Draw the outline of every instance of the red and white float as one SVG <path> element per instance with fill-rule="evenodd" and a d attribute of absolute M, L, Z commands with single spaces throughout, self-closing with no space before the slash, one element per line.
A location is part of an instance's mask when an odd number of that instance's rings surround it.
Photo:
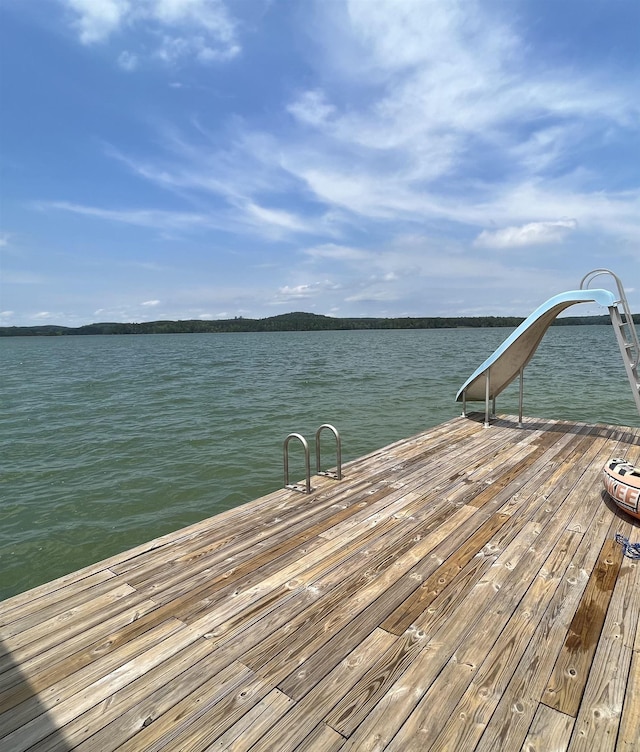
<path fill-rule="evenodd" d="M 603 470 L 605 488 L 607 492 L 618 506 L 630 515 L 640 519 L 640 470 L 623 458 L 615 458 L 607 462 Z"/>

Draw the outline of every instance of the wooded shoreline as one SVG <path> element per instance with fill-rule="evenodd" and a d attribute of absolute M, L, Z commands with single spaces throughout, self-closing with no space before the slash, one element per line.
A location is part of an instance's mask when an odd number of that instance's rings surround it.
<path fill-rule="evenodd" d="M 502 317 L 492 316 L 470 317 L 414 317 L 392 318 L 338 318 L 303 312 L 295 312 L 259 319 L 239 317 L 221 320 L 188 320 L 129 323 L 106 322 L 89 324 L 77 328 L 54 325 L 0 327 L 0 337 L 17 336 L 50 336 L 83 335 L 196 333 L 220 333 L 294 331 L 364 330 L 383 329 L 438 329 L 504 327 L 514 328 L 524 321 L 524 317 Z M 598 325 L 611 324 L 608 315 L 599 316 L 565 317 L 556 320 L 553 325 Z M 636 314 L 633 321 L 640 324 L 640 315 Z"/>

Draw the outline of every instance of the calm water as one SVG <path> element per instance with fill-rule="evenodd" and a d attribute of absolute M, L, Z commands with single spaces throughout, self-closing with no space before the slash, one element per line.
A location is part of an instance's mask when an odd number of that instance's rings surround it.
<path fill-rule="evenodd" d="M 453 401 L 460 385 L 509 333 L 506 329 L 379 331 L 204 335 L 0 338 L 1 413 L 0 422 L 0 599 L 279 488 L 282 483 L 282 443 L 287 434 L 297 430 L 311 439 L 320 423 L 331 422 L 341 431 L 345 461 L 460 414 L 460 406 Z M 525 414 L 634 425 L 640 424 L 610 326 L 556 328 L 549 331 L 525 375 Z M 516 383 L 498 401 L 498 411 L 517 413 Z M 292 446 L 292 477 L 297 480 L 304 474 L 297 446 Z M 328 434 L 322 444 L 330 459 L 332 446 Z"/>

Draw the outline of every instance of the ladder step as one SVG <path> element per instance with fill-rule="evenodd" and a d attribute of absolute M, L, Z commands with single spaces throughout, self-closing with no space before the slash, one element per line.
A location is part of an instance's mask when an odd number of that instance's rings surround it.
<path fill-rule="evenodd" d="M 636 407 L 640 413 L 640 378 L 638 371 L 640 364 L 640 341 L 636 327 L 636 322 L 630 308 L 621 280 L 609 269 L 596 269 L 585 276 L 581 282 L 581 289 L 586 289 L 594 278 L 601 275 L 608 275 L 615 281 L 619 295 L 619 299 L 616 304 L 609 307 L 610 316 L 627 375 L 628 380 L 633 392 Z"/>

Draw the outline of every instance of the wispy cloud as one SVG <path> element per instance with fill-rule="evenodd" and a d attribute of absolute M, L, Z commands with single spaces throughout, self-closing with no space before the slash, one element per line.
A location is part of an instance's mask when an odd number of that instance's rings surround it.
<path fill-rule="evenodd" d="M 279 305 L 292 303 L 296 303 L 302 301 L 310 301 L 317 298 L 326 291 L 334 291 L 341 287 L 337 283 L 329 279 L 315 281 L 291 286 L 287 285 L 280 287 L 271 302 L 272 305 Z"/>
<path fill-rule="evenodd" d="M 558 221 L 529 223 L 519 227 L 509 227 L 494 231 L 482 231 L 473 243 L 478 247 L 501 249 L 535 245 L 552 244 L 562 242 L 568 234 L 577 228 L 576 220 L 567 219 Z"/>
<path fill-rule="evenodd" d="M 106 154 L 125 165 L 136 176 L 198 205 L 212 195 L 217 201 L 209 205 L 207 220 L 210 225 L 232 232 L 265 233 L 271 237 L 324 232 L 332 236 L 337 233 L 338 220 L 323 209 L 289 201 L 291 192 L 300 181 L 294 181 L 266 155 L 270 148 L 259 135 L 250 135 L 245 138 L 239 127 L 235 142 L 224 150 L 190 140 L 171 129 L 162 133 L 164 150 L 153 161 L 126 154 L 108 144 L 105 148 Z M 288 203 L 287 209 L 265 205 L 265 195 L 272 201 Z"/>
<path fill-rule="evenodd" d="M 152 57 L 174 64 L 184 60 L 195 59 L 203 63 L 230 60 L 240 53 L 235 23 L 222 0 L 101 0 L 59 0 L 69 10 L 73 25 L 77 31 L 81 42 L 86 45 L 106 42 L 116 36 L 123 37 L 130 43 L 135 39 L 138 45 L 134 51 L 122 50 L 118 57 L 118 64 L 126 70 L 133 70 L 146 50 L 153 49 Z"/>
<path fill-rule="evenodd" d="M 485 218 L 502 223 L 510 219 L 508 207 L 501 208 L 496 194 L 514 193 L 533 176 L 547 177 L 571 176 L 572 189 L 590 209 L 600 194 L 590 187 L 590 174 L 575 172 L 575 167 L 593 135 L 637 121 L 639 108 L 630 83 L 611 78 L 603 86 L 604 71 L 596 81 L 593 74 L 545 67 L 544 62 L 528 57 L 528 49 L 515 27 L 496 17 L 487 4 L 473 3 L 406 2 L 400 14 L 395 3 L 357 1 L 348 4 L 348 22 L 341 27 L 336 45 L 327 31 L 325 51 L 329 57 L 349 51 L 355 98 L 344 97 L 345 84 L 302 92 L 287 108 L 316 138 L 277 144 L 278 164 L 306 186 L 320 201 L 371 219 L 445 219 L 477 225 L 483 223 L 473 207 L 490 205 L 492 213 Z M 529 204 L 526 217 L 539 222 L 541 212 L 536 202 Z M 623 210 L 638 198 L 620 193 L 615 200 Z M 472 178 L 482 170 L 482 180 Z"/>
<path fill-rule="evenodd" d="M 260 206 L 252 202 L 248 202 L 244 207 L 247 215 L 251 220 L 256 222 L 260 225 L 295 232 L 317 232 L 318 226 L 312 222 L 306 221 L 300 217 L 289 211 L 277 209 L 271 209 Z"/>
<path fill-rule="evenodd" d="M 488 0 L 307 0 L 290 13 L 270 0 L 234 3 L 219 0 L 56 0 L 76 38 L 56 34 L 55 44 L 72 48 L 51 62 L 58 81 L 69 75 L 68 65 L 95 58 L 61 101 L 59 129 L 26 149 L 19 106 L 14 108 L 13 151 L 37 176 L 45 145 L 60 142 L 60 155 L 84 154 L 84 160 L 49 162 L 48 182 L 34 183 L 34 195 L 57 199 L 28 204 L 41 210 L 28 225 L 11 205 L 11 239 L 0 233 L 4 281 L 15 282 L 14 297 L 3 299 L 3 307 L 18 310 L 26 290 L 32 296 L 31 311 L 58 311 L 60 297 L 48 276 L 55 266 L 82 288 L 82 305 L 119 320 L 163 313 L 196 317 L 223 310 L 230 315 L 262 315 L 272 307 L 340 311 L 342 315 L 525 313 L 560 284 L 574 285 L 585 264 L 635 267 L 640 239 L 640 184 L 633 163 L 640 122 L 637 52 L 621 24 L 637 13 L 632 2 L 584 5 L 584 22 L 577 26 L 568 8 L 527 2 L 497 5 Z M 108 270 L 116 294 L 88 296 L 87 280 L 97 269 Z M 99 69 L 110 108 L 85 95 Z M 22 80 L 22 90 L 53 85 L 39 57 L 40 76 Z M 29 15 L 15 2 L 15 14 Z M 17 75 L 31 69 L 15 65 Z"/>
<path fill-rule="evenodd" d="M 341 262 L 353 262 L 358 264 L 371 257 L 370 253 L 362 249 L 334 244 L 328 243 L 304 249 L 304 254 L 315 260 L 327 260 Z"/>
<path fill-rule="evenodd" d="M 123 51 L 118 56 L 117 60 L 119 67 L 126 71 L 132 72 L 138 67 L 139 59 L 137 55 L 132 53 L 128 51 Z"/>
<path fill-rule="evenodd" d="M 314 126 L 325 125 L 332 114 L 336 112 L 335 106 L 327 102 L 326 96 L 324 92 L 320 90 L 304 91 L 299 98 L 288 105 L 287 109 L 295 118 L 304 123 Z"/>
<path fill-rule="evenodd" d="M 50 209 L 59 210 L 108 221 L 121 223 L 159 230 L 180 230 L 184 231 L 203 227 L 210 223 L 208 218 L 201 214 L 155 210 L 113 210 L 61 201 L 37 202 L 37 207 L 44 210 Z"/>
<path fill-rule="evenodd" d="M 448 221 L 482 232 L 476 245 L 487 248 L 494 233 L 490 225 L 528 227 L 514 243 L 557 242 L 564 229 L 547 219 L 561 211 L 581 224 L 614 234 L 633 232 L 640 190 L 602 194 L 584 163 L 593 138 L 637 121 L 640 111 L 631 83 L 591 73 L 550 67 L 532 57 L 515 23 L 497 17 L 489 5 L 477 2 L 406 1 L 400 14 L 395 2 L 355 0 L 345 5 L 343 24 L 335 31 L 336 8 L 317 5 L 324 85 L 301 91 L 281 104 L 291 118 L 290 127 L 267 133 L 236 119 L 231 140 L 221 131 L 210 133 L 164 131 L 165 152 L 148 159 L 111 150 L 137 174 L 161 187 L 197 198 L 208 193 L 222 198 L 227 204 L 223 219 L 236 231 L 258 227 L 279 235 L 307 233 L 341 236 L 347 223 L 363 220 L 390 223 L 402 231 L 402 224 Z M 508 242 L 506 229 L 492 245 Z"/>
<path fill-rule="evenodd" d="M 103 40 L 119 28 L 130 11 L 130 5 L 128 0 L 61 0 L 74 15 L 74 25 L 77 29 L 81 40 L 83 44 L 90 44 Z"/>

